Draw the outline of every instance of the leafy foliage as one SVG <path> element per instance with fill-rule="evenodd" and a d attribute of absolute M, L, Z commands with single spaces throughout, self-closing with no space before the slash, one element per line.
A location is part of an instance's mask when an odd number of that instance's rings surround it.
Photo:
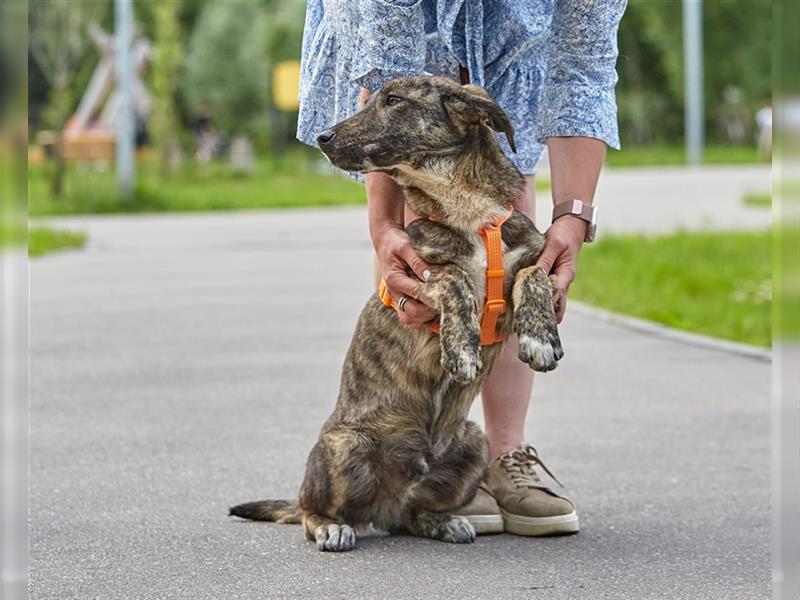
<path fill-rule="evenodd" d="M 257 130 L 256 119 L 263 117 L 267 106 L 268 60 L 265 47 L 266 13 L 262 5 L 254 2 L 228 2 L 224 0 L 215 0 L 204 5 L 190 38 L 179 87 L 191 111 L 197 111 L 204 103 L 208 106 L 217 127 L 229 134 L 253 132 Z"/>
<path fill-rule="evenodd" d="M 647 0 L 631 0 L 621 23 L 619 35 L 620 57 L 618 68 L 620 79 L 618 94 L 620 126 L 623 143 L 636 144 L 679 141 L 682 137 L 683 97 L 682 3 L 678 0 L 655 2 Z M 771 3 L 767 0 L 755 0 L 748 2 L 703 2 L 704 76 L 707 133 L 710 140 L 724 140 L 724 117 L 733 110 L 750 127 L 753 115 L 759 104 L 771 97 Z M 736 97 L 736 107 L 731 106 L 730 96 Z"/>
<path fill-rule="evenodd" d="M 153 119 L 155 135 L 161 154 L 161 162 L 162 170 L 166 170 L 170 145 L 177 144 L 177 118 L 175 102 L 177 73 L 182 59 L 182 44 L 180 24 L 177 18 L 178 2 L 160 2 L 153 7 L 155 19 L 155 43 L 152 74 L 152 84 L 154 103 Z"/>

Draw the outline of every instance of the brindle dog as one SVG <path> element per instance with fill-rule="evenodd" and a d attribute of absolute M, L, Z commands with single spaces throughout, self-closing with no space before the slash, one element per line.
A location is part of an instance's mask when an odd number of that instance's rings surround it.
<path fill-rule="evenodd" d="M 504 252 L 506 309 L 498 321 L 498 331 L 518 334 L 520 359 L 538 371 L 550 371 L 563 355 L 556 324 L 553 301 L 554 286 L 544 272 L 534 265 L 544 246 L 544 237 L 527 217 L 508 208 L 523 188 L 524 179 L 499 146 L 494 131 L 504 132 L 513 149 L 513 129 L 505 113 L 480 88 L 437 77 L 423 76 L 395 80 L 373 95 L 363 110 L 318 136 L 320 147 L 335 166 L 351 171 L 388 173 L 402 188 L 410 208 L 423 217 L 406 227 L 415 251 L 432 266 L 429 280 L 420 283 L 420 297 L 440 313 L 440 336 L 427 329 L 415 330 L 401 324 L 394 310 L 383 305 L 375 293 L 362 311 L 344 364 L 338 401 L 310 454 L 298 504 L 281 501 L 252 502 L 231 508 L 230 514 L 253 520 L 303 523 L 306 536 L 322 550 L 340 551 L 354 548 L 357 528 L 369 526 L 452 542 L 472 542 L 477 534 L 465 518 L 450 514 L 473 498 L 488 461 L 487 440 L 477 425 L 467 420 L 468 411 L 500 352 L 503 343 L 480 347 L 480 318 L 485 296 L 486 253 L 478 228 L 510 213 L 501 230 Z"/>

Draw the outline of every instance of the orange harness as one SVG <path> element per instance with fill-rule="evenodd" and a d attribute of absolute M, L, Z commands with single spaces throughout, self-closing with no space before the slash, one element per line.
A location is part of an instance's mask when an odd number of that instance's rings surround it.
<path fill-rule="evenodd" d="M 481 330 L 480 341 L 481 345 L 491 345 L 506 339 L 505 335 L 497 334 L 496 327 L 498 318 L 505 309 L 506 305 L 504 297 L 504 268 L 501 229 L 502 225 L 511 215 L 499 217 L 491 224 L 480 228 L 479 233 L 485 246 L 487 258 L 486 269 L 486 296 L 481 323 Z M 379 287 L 379 297 L 386 307 L 396 307 L 386 287 L 385 281 L 381 280 Z M 433 323 L 428 326 L 430 330 L 438 333 L 440 329 L 439 323 Z"/>

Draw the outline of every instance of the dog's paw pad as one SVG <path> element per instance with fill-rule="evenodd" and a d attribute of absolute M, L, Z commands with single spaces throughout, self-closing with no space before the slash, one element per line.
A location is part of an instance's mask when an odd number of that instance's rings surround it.
<path fill-rule="evenodd" d="M 519 359 L 530 365 L 535 371 L 546 372 L 553 370 L 557 366 L 557 362 L 563 355 L 563 351 L 559 343 L 554 344 L 548 341 L 532 337 L 528 335 L 519 335 Z"/>
<path fill-rule="evenodd" d="M 329 524 L 320 526 L 314 531 L 317 546 L 320 551 L 348 551 L 354 549 L 356 542 L 356 534 L 352 527 L 348 525 Z"/>
<path fill-rule="evenodd" d="M 452 516 L 450 521 L 444 524 L 442 528 L 442 534 L 440 540 L 453 543 L 471 543 L 475 541 L 476 537 L 476 533 L 474 528 L 467 518 L 462 516 Z"/>

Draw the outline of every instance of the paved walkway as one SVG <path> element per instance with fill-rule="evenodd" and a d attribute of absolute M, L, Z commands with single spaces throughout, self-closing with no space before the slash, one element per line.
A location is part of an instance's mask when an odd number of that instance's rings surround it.
<path fill-rule="evenodd" d="M 321 210 L 71 219 L 61 223 L 89 231 L 87 250 L 61 253 L 31 262 L 32 361 L 31 596 L 41 600 L 326 598 L 663 599 L 756 599 L 769 598 L 768 363 L 637 332 L 571 311 L 562 330 L 566 357 L 555 373 L 538 377 L 527 434 L 577 501 L 584 529 L 577 537 L 531 540 L 509 535 L 482 537 L 473 545 L 459 546 L 406 537 L 362 539 L 356 552 L 339 555 L 319 554 L 295 526 L 237 522 L 225 516 L 229 504 L 261 497 L 294 497 L 301 480 L 305 457 L 335 400 L 341 363 L 357 314 L 370 290 L 371 253 L 363 207 Z"/>
<path fill-rule="evenodd" d="M 766 194 L 771 188 L 771 173 L 769 165 L 738 165 L 734 166 L 713 166 L 693 168 L 677 167 L 606 169 L 602 175 L 598 187 L 597 202 L 600 207 L 598 235 L 609 233 L 668 233 L 678 230 L 719 230 L 730 229 L 741 230 L 764 229 L 771 225 L 771 212 L 769 208 L 744 205 L 742 199 L 748 194 Z M 537 221 L 544 229 L 550 221 L 551 207 L 549 199 L 544 197 L 537 208 Z"/>

